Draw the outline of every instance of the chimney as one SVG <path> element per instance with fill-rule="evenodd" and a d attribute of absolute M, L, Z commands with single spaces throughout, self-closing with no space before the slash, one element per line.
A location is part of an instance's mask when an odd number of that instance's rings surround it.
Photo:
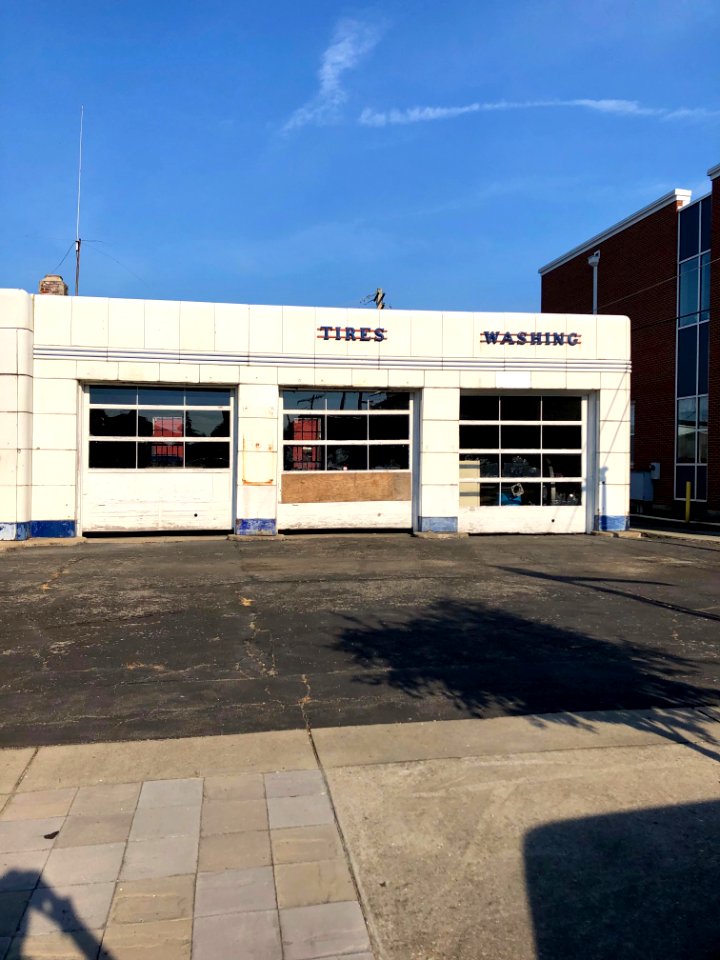
<path fill-rule="evenodd" d="M 68 288 L 62 277 L 58 275 L 45 275 L 39 283 L 39 293 L 49 295 L 68 296 Z"/>

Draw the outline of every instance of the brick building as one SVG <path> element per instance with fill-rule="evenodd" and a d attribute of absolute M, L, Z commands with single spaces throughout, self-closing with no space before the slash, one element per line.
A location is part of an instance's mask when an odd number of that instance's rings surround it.
<path fill-rule="evenodd" d="M 720 278 L 712 264 L 720 254 L 720 164 L 707 171 L 713 191 L 695 200 L 687 190 L 675 190 L 540 268 L 543 312 L 560 313 L 627 314 L 631 321 L 631 347 L 632 499 L 638 509 L 679 514 L 683 511 L 688 481 L 690 485 L 693 516 L 700 518 L 720 514 Z"/>

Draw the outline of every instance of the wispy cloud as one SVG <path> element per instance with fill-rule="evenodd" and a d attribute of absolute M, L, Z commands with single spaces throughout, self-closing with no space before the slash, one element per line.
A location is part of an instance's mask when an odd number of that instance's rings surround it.
<path fill-rule="evenodd" d="M 379 26 L 355 19 L 344 19 L 337 24 L 330 44 L 324 51 L 318 73 L 319 87 L 315 96 L 293 113 L 282 129 L 286 132 L 309 124 L 324 124 L 332 122 L 338 118 L 339 110 L 348 97 L 342 83 L 343 75 L 357 66 L 364 56 L 370 53 L 379 40 L 382 31 Z"/>
<path fill-rule="evenodd" d="M 363 110 L 359 118 L 360 123 L 367 126 L 382 127 L 450 119 L 468 114 L 520 110 L 571 108 L 583 109 L 608 114 L 639 117 L 652 117 L 662 120 L 704 120 L 720 118 L 720 111 L 704 108 L 671 108 L 645 106 L 636 100 L 579 98 L 544 100 L 475 102 L 461 106 L 447 107 L 428 106 L 378 111 L 367 108 Z"/>

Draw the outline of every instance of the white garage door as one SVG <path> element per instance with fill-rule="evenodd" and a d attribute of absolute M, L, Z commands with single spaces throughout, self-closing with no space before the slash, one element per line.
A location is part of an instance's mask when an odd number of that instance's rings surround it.
<path fill-rule="evenodd" d="M 564 394 L 497 394 L 462 393 L 460 403 L 459 445 L 460 497 L 459 530 L 472 533 L 584 533 L 589 529 L 587 503 L 587 400 L 583 396 Z"/>
<path fill-rule="evenodd" d="M 232 495 L 233 462 L 232 395 L 230 390 L 180 387 L 100 385 L 86 387 L 84 462 L 82 493 L 82 530 L 87 531 L 231 530 L 233 523 Z"/>

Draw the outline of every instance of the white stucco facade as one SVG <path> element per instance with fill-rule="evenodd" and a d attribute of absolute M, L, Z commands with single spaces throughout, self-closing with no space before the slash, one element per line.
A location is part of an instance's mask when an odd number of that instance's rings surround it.
<path fill-rule="evenodd" d="M 432 532 L 584 532 L 626 528 L 629 491 L 629 325 L 626 317 L 342 309 L 63 297 L 4 290 L 0 292 L 0 539 L 80 535 L 88 531 L 206 529 L 268 535 L 284 529 L 388 528 Z M 94 437 L 92 424 L 118 419 L 157 423 L 146 436 Z M 111 445 L 136 460 L 119 468 L 93 465 L 94 449 L 108 455 Z M 192 422 L 224 424 L 199 436 L 181 433 Z M 158 467 L 158 448 L 171 452 Z M 151 444 L 154 456 L 141 463 Z"/>

